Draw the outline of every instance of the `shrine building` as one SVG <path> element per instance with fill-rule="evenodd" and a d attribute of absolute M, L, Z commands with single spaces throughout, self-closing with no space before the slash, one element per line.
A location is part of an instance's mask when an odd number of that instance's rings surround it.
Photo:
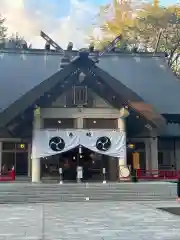
<path fill-rule="evenodd" d="M 164 54 L 140 53 L 128 53 L 112 52 L 106 53 L 97 61 L 95 52 L 67 50 L 64 55 L 56 51 L 39 49 L 5 49 L 0 51 L 0 172 L 4 166 L 10 170 L 14 165 L 17 176 L 23 176 L 32 177 L 32 182 L 40 182 L 41 178 L 58 176 L 58 168 L 69 169 L 65 179 L 74 180 L 77 166 L 81 166 L 91 170 L 91 173 L 87 173 L 86 180 L 98 181 L 102 179 L 102 169 L 106 169 L 106 176 L 108 181 L 117 181 L 128 173 L 128 168 L 155 169 L 162 169 L 166 170 L 175 169 L 180 169 L 180 83 L 169 67 Z"/>

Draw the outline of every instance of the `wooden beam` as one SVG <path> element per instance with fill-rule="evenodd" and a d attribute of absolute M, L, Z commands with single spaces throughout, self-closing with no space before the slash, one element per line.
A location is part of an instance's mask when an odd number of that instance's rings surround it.
<path fill-rule="evenodd" d="M 94 77 L 89 75 L 87 76 L 86 74 L 85 81 L 84 79 L 83 84 L 88 86 L 91 89 L 98 95 L 103 99 L 105 100 L 111 105 L 115 108 L 120 109 L 123 105 L 123 101 L 121 97 L 116 95 L 112 89 L 108 88 L 106 84 L 104 84 L 101 80 L 99 81 Z"/>

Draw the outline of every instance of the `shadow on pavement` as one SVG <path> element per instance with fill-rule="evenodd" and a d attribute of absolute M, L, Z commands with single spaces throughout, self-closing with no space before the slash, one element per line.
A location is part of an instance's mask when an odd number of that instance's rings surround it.
<path fill-rule="evenodd" d="M 158 209 L 169 213 L 177 216 L 180 216 L 180 207 L 166 207 L 164 208 L 158 208 Z"/>

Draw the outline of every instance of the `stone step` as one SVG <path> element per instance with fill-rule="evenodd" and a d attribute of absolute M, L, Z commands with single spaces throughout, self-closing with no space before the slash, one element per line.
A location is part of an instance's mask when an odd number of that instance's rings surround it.
<path fill-rule="evenodd" d="M 98 195 L 106 193 L 111 195 L 112 194 L 153 194 L 160 195 L 165 194 L 163 195 L 172 194 L 176 194 L 176 189 L 169 190 L 165 191 L 156 191 L 152 190 L 148 191 L 112 191 L 98 191 L 85 189 L 83 190 L 77 190 L 79 191 L 74 190 L 68 191 L 69 190 L 65 190 L 49 191 L 51 190 L 45 191 L 47 190 L 43 191 L 43 190 L 36 191 L 30 190 L 32 191 L 4 191 L 0 192 L 0 195 L 10 195 L 8 194 L 14 195 L 18 194 L 19 195 L 29 195 L 27 194 L 36 195 L 41 195 L 45 194 L 49 195 L 54 194 L 52 195 L 59 194 L 74 194 L 91 193 L 98 194 Z"/>
<path fill-rule="evenodd" d="M 77 196 L 111 196 L 115 197 L 122 196 L 130 196 L 134 197 L 136 196 L 140 197 L 145 196 L 152 196 L 150 197 L 157 196 L 161 197 L 170 196 L 176 196 L 176 193 L 141 193 L 133 193 L 135 194 L 129 193 L 124 194 L 122 193 L 110 193 L 112 194 L 106 193 L 102 193 L 100 194 L 92 192 L 83 192 L 81 193 L 63 193 L 49 194 L 45 193 L 39 194 L 34 194 L 30 193 L 24 194 L 23 193 L 19 194 L 18 193 L 14 194 L 8 193 L 10 194 L 1 194 L 0 197 L 12 197 L 10 198 L 19 197 L 32 197 L 45 197 L 47 198 L 52 196 L 56 197 L 67 196 L 72 196 L 70 197 Z"/>
<path fill-rule="evenodd" d="M 37 190 L 41 189 L 43 190 L 52 189 L 50 190 L 63 189 L 69 190 L 78 189 L 84 189 L 88 188 L 88 189 L 107 190 L 115 190 L 135 190 L 133 191 L 139 190 L 143 191 L 143 190 L 147 191 L 151 189 L 158 190 L 176 189 L 176 184 L 164 185 L 152 185 L 148 186 L 136 184 L 132 185 L 121 185 L 121 184 L 113 186 L 109 185 L 103 184 L 97 186 L 91 185 L 77 185 L 79 184 L 70 185 L 62 184 L 64 185 L 57 184 L 53 184 L 43 185 L 45 184 L 39 185 L 23 185 L 19 184 L 19 186 L 15 184 L 10 185 L 8 184 L 6 185 L 5 183 L 4 185 L 0 184 L 0 192 L 4 190 L 6 190 L 10 191 L 10 190 L 14 191 L 19 189 L 20 190 L 31 190 L 29 189 Z"/>
<path fill-rule="evenodd" d="M 100 193 L 106 192 L 111 193 L 130 193 L 128 192 L 135 193 L 139 192 L 142 193 L 146 193 L 150 192 L 161 193 L 176 192 L 176 188 L 158 189 L 120 189 L 95 189 L 91 188 L 77 189 L 64 189 L 60 188 L 54 189 L 40 189 L 42 188 L 36 189 L 18 189 L 14 188 L 16 189 L 4 189 L 0 191 L 0 194 L 7 193 L 27 193 L 31 192 L 32 193 L 45 193 L 43 192 L 50 193 L 74 193 L 72 192 L 79 193 L 84 192 L 84 191 Z"/>
<path fill-rule="evenodd" d="M 68 196 L 62 196 L 59 198 L 56 197 L 44 198 L 30 197 L 26 198 L 18 197 L 11 199 L 13 198 L 0 198 L 0 204 L 4 204 L 21 203 L 38 203 L 63 202 L 83 202 L 87 201 L 87 197 L 83 196 L 72 197 Z M 112 196 L 105 196 L 107 197 L 99 196 L 91 196 L 90 198 L 89 196 L 89 201 L 139 201 L 137 202 L 144 201 L 166 201 L 175 200 L 175 197 L 171 196 L 161 197 L 157 196 L 151 197 L 153 196 L 131 197 L 119 196 L 115 198 Z"/>
<path fill-rule="evenodd" d="M 31 203 L 54 202 L 66 202 L 75 201 L 79 202 L 85 201 L 86 197 L 88 197 L 93 201 L 157 201 L 164 200 L 162 201 L 174 200 L 176 197 L 176 184 L 112 184 L 73 184 L 67 184 L 62 185 L 54 184 L 20 184 L 14 183 L 16 184 L 0 184 L 0 203 Z"/>
<path fill-rule="evenodd" d="M 77 201 L 83 201 L 88 197 L 93 200 L 108 200 L 119 201 L 123 200 L 130 201 L 137 201 L 150 200 L 154 200 L 154 201 L 158 199 L 163 200 L 163 201 L 171 199 L 171 200 L 176 198 L 176 194 L 164 194 L 144 193 L 138 193 L 134 194 L 130 193 L 122 194 L 109 194 L 107 193 L 99 194 L 91 192 L 85 192 L 83 193 L 79 193 L 69 194 L 71 193 L 63 194 L 46 194 L 46 193 L 35 195 L 37 194 L 18 194 L 14 195 L 8 194 L 4 195 L 0 195 L 0 203 L 19 202 L 40 202 L 57 201 L 55 202 L 64 201 L 72 201 L 70 200 Z"/>
<path fill-rule="evenodd" d="M 18 194 L 19 193 L 14 194 L 8 193 L 10 194 L 0 194 L 0 199 L 3 198 L 14 198 L 18 197 L 25 198 L 31 197 L 32 198 L 46 198 L 48 199 L 53 196 L 55 198 L 60 198 L 63 196 L 67 196 L 71 198 L 74 197 L 88 196 L 90 197 L 94 196 L 98 197 L 101 196 L 102 198 L 111 197 L 116 198 L 121 197 L 132 198 L 136 197 L 140 198 L 145 197 L 152 197 L 150 198 L 157 197 L 161 197 L 162 199 L 171 196 L 175 197 L 176 196 L 176 192 L 164 193 L 133 193 L 111 193 L 102 193 L 100 194 L 92 192 L 83 192 L 81 193 L 56 193 L 54 194 L 50 193 L 46 193 L 38 194 L 30 193 L 22 194 L 24 193 Z"/>
<path fill-rule="evenodd" d="M 18 193 L 19 194 L 25 194 L 30 193 L 39 194 L 48 193 L 52 194 L 61 193 L 78 193 L 89 192 L 93 192 L 99 194 L 106 192 L 107 193 L 111 194 L 116 193 L 120 193 L 124 194 L 129 193 L 135 194 L 136 193 L 155 193 L 159 194 L 163 193 L 168 194 L 166 193 L 176 192 L 177 189 L 176 188 L 168 189 L 154 189 L 144 190 L 138 189 L 130 190 L 132 189 L 127 190 L 123 189 L 94 189 L 90 188 L 78 189 L 63 189 L 59 188 L 55 189 L 44 189 L 38 188 L 40 189 L 15 189 L 11 190 L 5 189 L 0 191 L 0 195 L 3 194 L 10 194 L 10 193 L 14 194 Z"/>
<path fill-rule="evenodd" d="M 79 183 L 68 184 L 64 183 L 60 186 L 62 187 L 81 188 L 85 186 L 87 186 L 95 188 L 103 187 L 106 188 L 130 188 L 135 187 L 140 188 L 138 187 L 145 188 L 158 187 L 170 187 L 176 185 L 176 183 L 157 184 L 149 184 L 133 183 L 134 184 L 130 183 L 122 184 L 124 183 L 112 184 L 102 184 L 104 183 L 98 184 L 91 184 L 87 183 L 87 184 L 82 183 L 78 184 Z M 3 187 L 7 187 L 11 188 L 15 186 L 18 187 L 40 187 L 44 188 L 46 187 L 50 187 L 54 188 L 59 185 L 59 182 L 52 184 L 48 184 L 40 183 L 42 184 L 26 183 L 28 184 L 20 183 L 4 183 L 0 182 L 0 188 Z"/>

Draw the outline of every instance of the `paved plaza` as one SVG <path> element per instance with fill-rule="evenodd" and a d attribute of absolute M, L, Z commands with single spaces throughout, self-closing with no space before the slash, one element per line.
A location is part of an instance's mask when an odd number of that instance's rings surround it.
<path fill-rule="evenodd" d="M 167 240 L 180 240 L 180 217 L 158 210 L 155 208 L 169 206 L 180 206 L 175 202 L 154 203 L 152 202 L 141 203 L 119 202 L 113 202 L 93 203 L 89 201 L 82 203 L 69 203 L 47 204 L 21 205 L 0 205 L 0 240 L 33 239 L 33 240 L 46 239 L 53 240 L 57 239 L 80 240 L 119 240 L 117 239 L 126 240 L 149 240 L 147 239 L 156 240 L 160 239 Z"/>

